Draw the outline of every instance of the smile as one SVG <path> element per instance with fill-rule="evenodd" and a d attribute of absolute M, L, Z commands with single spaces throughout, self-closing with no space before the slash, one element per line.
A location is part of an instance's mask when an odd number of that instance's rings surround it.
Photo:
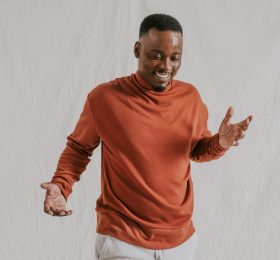
<path fill-rule="evenodd" d="M 157 77 L 161 80 L 165 80 L 164 81 L 168 79 L 169 79 L 170 75 L 170 73 L 164 73 L 156 72 L 154 73 L 156 77 Z"/>

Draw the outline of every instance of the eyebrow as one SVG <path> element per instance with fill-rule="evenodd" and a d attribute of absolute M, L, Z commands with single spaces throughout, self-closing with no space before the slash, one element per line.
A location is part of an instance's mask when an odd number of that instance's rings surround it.
<path fill-rule="evenodd" d="M 155 49 L 151 49 L 150 51 L 161 53 L 162 53 L 162 51 Z M 173 54 L 183 54 L 180 52 L 176 52 Z"/>

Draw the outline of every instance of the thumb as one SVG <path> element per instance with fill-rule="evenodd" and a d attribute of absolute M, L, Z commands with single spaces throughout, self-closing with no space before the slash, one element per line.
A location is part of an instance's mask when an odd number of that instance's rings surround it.
<path fill-rule="evenodd" d="M 45 183 L 41 183 L 40 186 L 41 188 L 49 190 L 52 189 L 53 185 L 52 183 L 48 182 L 43 182 Z"/>
<path fill-rule="evenodd" d="M 229 125 L 230 123 L 230 119 L 232 118 L 234 111 L 233 107 L 231 106 L 230 106 L 227 111 L 225 116 L 223 120 L 223 123 L 225 123 Z"/>

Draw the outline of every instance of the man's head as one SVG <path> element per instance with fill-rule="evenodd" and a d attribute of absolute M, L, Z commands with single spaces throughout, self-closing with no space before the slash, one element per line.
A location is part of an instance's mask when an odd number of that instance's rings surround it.
<path fill-rule="evenodd" d="M 174 18 L 168 15 L 162 14 L 153 14 L 146 17 L 141 23 L 139 35 L 139 40 L 135 43 L 134 50 L 135 57 L 138 58 L 138 73 L 152 86 L 155 91 L 163 91 L 175 75 L 180 67 L 181 63 L 183 36 L 182 28 L 179 22 Z"/>

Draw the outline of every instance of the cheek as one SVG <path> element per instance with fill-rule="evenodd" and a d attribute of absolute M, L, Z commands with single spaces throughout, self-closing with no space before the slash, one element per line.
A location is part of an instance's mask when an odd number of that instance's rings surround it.
<path fill-rule="evenodd" d="M 144 69 L 145 68 L 147 70 L 152 70 L 159 65 L 159 62 L 158 62 L 154 60 L 146 60 L 146 61 L 142 63 Z"/>
<path fill-rule="evenodd" d="M 176 71 L 180 68 L 181 64 L 181 62 L 174 64 L 174 70 Z"/>

